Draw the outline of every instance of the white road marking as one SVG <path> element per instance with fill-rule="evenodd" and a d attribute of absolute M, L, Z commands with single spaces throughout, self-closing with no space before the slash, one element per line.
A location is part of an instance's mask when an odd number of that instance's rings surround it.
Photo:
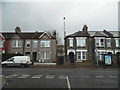
<path fill-rule="evenodd" d="M 31 75 L 20 75 L 24 77 L 29 77 Z"/>
<path fill-rule="evenodd" d="M 66 76 L 67 80 L 68 89 L 71 90 L 70 82 L 68 76 Z"/>
<path fill-rule="evenodd" d="M 117 76 L 107 76 L 110 78 L 117 78 Z"/>
<path fill-rule="evenodd" d="M 92 77 L 90 76 L 81 76 L 87 78 Z"/>
<path fill-rule="evenodd" d="M 26 76 L 19 76 L 18 78 L 22 79 L 27 78 Z"/>
<path fill-rule="evenodd" d="M 13 76 L 5 76 L 6 80 L 8 78 L 13 78 Z"/>
<path fill-rule="evenodd" d="M 30 78 L 36 79 L 34 78 L 38 79 L 36 78 L 40 78 L 42 77 L 34 76 Z"/>
<path fill-rule="evenodd" d="M 42 77 L 43 75 L 33 75 L 37 77 L 38 76 L 38 77 Z"/>
<path fill-rule="evenodd" d="M 103 78 L 105 76 L 94 76 L 97 78 Z"/>
<path fill-rule="evenodd" d="M 64 75 L 59 75 L 59 79 L 66 79 L 66 76 Z"/>
<path fill-rule="evenodd" d="M 55 75 L 47 75 L 46 78 L 55 78 Z"/>

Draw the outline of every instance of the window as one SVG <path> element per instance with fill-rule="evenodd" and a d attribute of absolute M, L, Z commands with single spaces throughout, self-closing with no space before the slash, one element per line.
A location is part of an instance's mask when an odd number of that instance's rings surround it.
<path fill-rule="evenodd" d="M 50 47 L 50 40 L 41 40 L 41 47 Z"/>
<path fill-rule="evenodd" d="M 96 54 L 97 59 L 99 60 L 103 60 L 103 54 L 105 54 L 105 51 L 98 51 Z"/>
<path fill-rule="evenodd" d="M 22 41 L 20 40 L 12 40 L 12 47 L 21 47 L 22 45 Z"/>
<path fill-rule="evenodd" d="M 69 47 L 73 47 L 73 38 L 69 38 Z"/>
<path fill-rule="evenodd" d="M 86 39 L 84 38 L 77 38 L 77 47 L 85 47 L 86 45 Z"/>
<path fill-rule="evenodd" d="M 84 51 L 80 51 L 78 52 L 77 53 L 77 60 L 86 60 L 86 53 L 88 52 Z"/>
<path fill-rule="evenodd" d="M 0 48 L 4 47 L 3 46 L 4 41 L 2 40 L 0 40 Z"/>
<path fill-rule="evenodd" d="M 31 44 L 31 42 L 32 41 L 28 40 L 26 42 L 26 47 L 29 48 L 30 48 Z"/>
<path fill-rule="evenodd" d="M 111 39 L 106 39 L 107 47 L 111 47 Z"/>
<path fill-rule="evenodd" d="M 104 41 L 104 39 L 102 39 L 98 38 L 100 39 L 95 39 L 96 47 L 104 47 L 105 46 Z"/>
<path fill-rule="evenodd" d="M 120 47 L 119 42 L 120 44 L 119 40 L 120 39 L 115 39 L 116 47 Z"/>
<path fill-rule="evenodd" d="M 38 40 L 34 40 L 33 43 L 33 47 L 36 48 L 38 47 Z"/>
<path fill-rule="evenodd" d="M 41 59 L 50 59 L 50 52 L 46 52 L 42 51 L 41 54 Z"/>

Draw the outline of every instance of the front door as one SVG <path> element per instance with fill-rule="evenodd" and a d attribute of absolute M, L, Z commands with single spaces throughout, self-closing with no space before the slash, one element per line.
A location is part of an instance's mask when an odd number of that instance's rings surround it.
<path fill-rule="evenodd" d="M 72 52 L 70 52 L 69 55 L 70 64 L 74 64 L 74 53 Z"/>

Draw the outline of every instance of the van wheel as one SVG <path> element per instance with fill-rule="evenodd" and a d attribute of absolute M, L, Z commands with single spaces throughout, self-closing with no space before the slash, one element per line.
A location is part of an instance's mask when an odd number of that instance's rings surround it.
<path fill-rule="evenodd" d="M 21 65 L 22 69 L 24 66 L 22 63 Z"/>

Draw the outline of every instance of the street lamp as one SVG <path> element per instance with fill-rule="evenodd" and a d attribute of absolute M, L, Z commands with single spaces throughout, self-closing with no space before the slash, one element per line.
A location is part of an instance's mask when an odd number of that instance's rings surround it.
<path fill-rule="evenodd" d="M 63 24 L 64 28 L 63 26 L 64 34 L 64 65 L 65 63 L 65 38 L 66 34 L 65 29 L 65 17 L 63 17 Z"/>

